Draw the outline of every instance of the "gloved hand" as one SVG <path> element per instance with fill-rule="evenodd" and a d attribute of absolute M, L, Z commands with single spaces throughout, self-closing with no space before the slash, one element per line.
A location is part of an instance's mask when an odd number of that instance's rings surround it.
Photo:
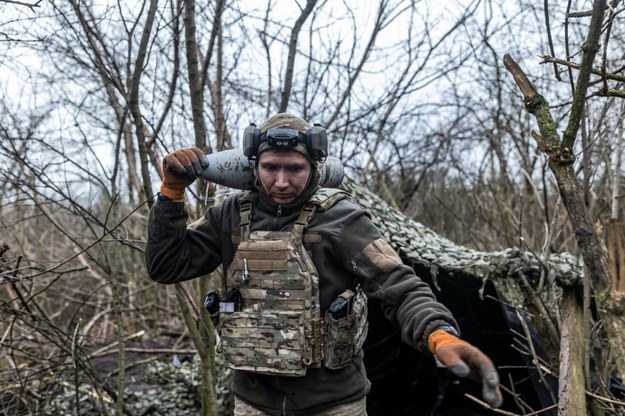
<path fill-rule="evenodd" d="M 479 349 L 451 334 L 441 329 L 433 332 L 428 339 L 428 346 L 430 350 L 442 364 L 450 370 L 457 377 L 463 378 L 468 376 L 482 383 L 482 395 L 484 400 L 491 406 L 495 408 L 501 406 L 503 399 L 499 386 L 499 377 L 496 369 L 492 361 L 483 353 Z"/>
<path fill-rule="evenodd" d="M 197 177 L 200 176 L 204 168 L 208 167 L 209 163 L 207 158 L 203 151 L 198 148 L 194 147 L 192 148 L 177 150 L 166 155 L 162 161 L 163 181 L 160 191 L 161 194 L 172 200 L 177 201 L 184 200 L 185 189 L 194 182 Z"/>

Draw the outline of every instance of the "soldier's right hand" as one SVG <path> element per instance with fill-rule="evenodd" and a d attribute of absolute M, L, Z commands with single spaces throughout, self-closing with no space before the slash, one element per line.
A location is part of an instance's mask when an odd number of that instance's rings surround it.
<path fill-rule="evenodd" d="M 194 147 L 193 148 L 181 149 L 168 154 L 164 158 L 162 163 L 163 175 L 163 182 L 161 187 L 160 194 L 174 201 L 180 201 L 184 200 L 184 193 L 186 188 L 194 182 L 196 178 L 200 176 L 204 168 L 208 167 L 209 163 L 207 158 L 203 151 L 198 148 Z"/>

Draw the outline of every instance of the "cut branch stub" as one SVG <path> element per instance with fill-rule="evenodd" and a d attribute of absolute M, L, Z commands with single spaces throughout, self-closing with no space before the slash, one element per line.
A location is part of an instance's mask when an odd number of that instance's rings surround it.
<path fill-rule="evenodd" d="M 547 155 L 551 162 L 560 166 L 571 165 L 574 161 L 574 157 L 566 148 L 562 150 L 560 137 L 548 103 L 544 97 L 540 94 L 520 67 L 510 55 L 506 54 L 503 59 L 505 67 L 512 75 L 515 82 L 521 91 L 524 97 L 524 103 L 527 110 L 535 116 L 539 127 L 540 133 L 532 132 L 532 136 L 536 139 L 538 145 Z"/>
<path fill-rule="evenodd" d="M 517 85 L 523 94 L 526 103 L 534 98 L 538 94 L 535 88 L 524 72 L 509 54 L 505 54 L 503 60 L 504 64 L 506 68 L 512 75 Z"/>

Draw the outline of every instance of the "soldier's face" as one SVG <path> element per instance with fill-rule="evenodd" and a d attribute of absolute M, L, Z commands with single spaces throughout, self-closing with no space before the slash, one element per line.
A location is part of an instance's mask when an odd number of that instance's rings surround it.
<path fill-rule="evenodd" d="M 258 169 L 259 179 L 265 191 L 276 204 L 283 205 L 287 205 L 293 203 L 303 192 L 307 184 L 312 169 L 309 161 L 305 156 L 298 152 L 290 150 L 286 151 L 267 150 L 261 153 L 258 158 Z"/>

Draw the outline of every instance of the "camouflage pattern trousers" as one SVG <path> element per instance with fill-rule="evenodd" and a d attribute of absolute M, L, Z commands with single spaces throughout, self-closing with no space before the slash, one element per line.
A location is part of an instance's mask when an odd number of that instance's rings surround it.
<path fill-rule="evenodd" d="M 310 413 L 309 416 L 366 416 L 366 397 L 358 401 L 350 403 L 338 405 L 321 411 L 320 412 Z M 269 414 L 255 408 L 234 396 L 234 416 L 269 416 Z"/>

